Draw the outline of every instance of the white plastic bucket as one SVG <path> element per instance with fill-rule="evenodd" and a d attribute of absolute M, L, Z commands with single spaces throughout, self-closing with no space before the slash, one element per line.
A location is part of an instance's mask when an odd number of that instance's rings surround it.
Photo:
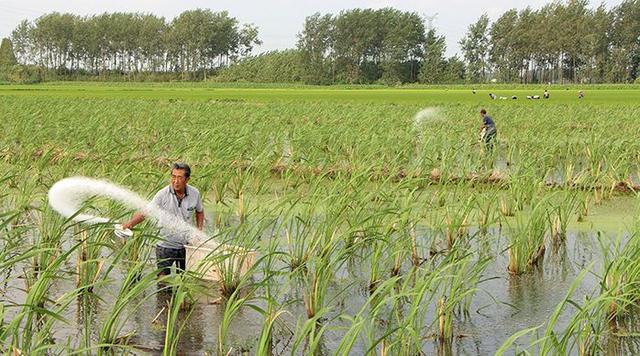
<path fill-rule="evenodd" d="M 256 251 L 248 250 L 239 247 L 226 245 L 218 246 L 214 246 L 205 244 L 198 246 L 186 245 L 186 269 L 199 275 L 202 279 L 214 281 L 220 280 L 220 269 L 232 269 L 236 273 L 245 274 L 256 263 Z"/>

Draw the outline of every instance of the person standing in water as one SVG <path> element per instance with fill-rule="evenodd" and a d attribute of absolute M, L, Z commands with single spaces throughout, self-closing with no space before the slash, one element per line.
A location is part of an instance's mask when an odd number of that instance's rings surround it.
<path fill-rule="evenodd" d="M 497 130 L 495 124 L 493 120 L 487 113 L 487 112 L 484 108 L 480 110 L 480 114 L 483 119 L 483 123 L 481 127 L 481 141 L 484 141 L 485 146 L 488 150 L 492 150 L 497 134 Z"/>
<path fill-rule="evenodd" d="M 186 163 L 174 163 L 172 167 L 170 184 L 156 193 L 150 204 L 163 210 L 188 224 L 193 224 L 195 214 L 195 225 L 199 230 L 203 230 L 204 224 L 204 213 L 200 193 L 196 188 L 187 184 L 190 178 L 191 170 Z M 171 265 L 175 264 L 179 273 L 185 270 L 186 246 L 189 236 L 189 231 L 178 231 L 161 226 L 159 234 L 161 239 L 156 246 L 156 255 L 158 272 L 158 276 L 167 275 L 171 272 Z M 122 229 L 129 229 L 144 221 L 145 215 L 141 212 L 136 212 L 130 220 L 122 225 Z"/>

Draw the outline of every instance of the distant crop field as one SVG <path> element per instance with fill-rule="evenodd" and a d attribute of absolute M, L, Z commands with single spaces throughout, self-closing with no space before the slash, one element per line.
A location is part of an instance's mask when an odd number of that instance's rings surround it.
<path fill-rule="evenodd" d="M 0 351 L 30 354 L 41 352 L 138 353 L 143 352 L 230 353 L 357 354 L 510 353 L 523 349 L 535 354 L 631 352 L 637 343 L 640 268 L 636 194 L 640 179 L 640 87 L 549 86 L 550 99 L 526 99 L 542 95 L 545 87 L 459 86 L 436 88 L 299 87 L 234 85 L 53 83 L 29 86 L 0 85 L 0 180 L 4 187 L 0 195 L 0 281 Z M 109 180 L 149 198 L 168 183 L 170 163 L 187 161 L 194 170 L 190 183 L 204 195 L 207 234 L 214 240 L 253 249 L 259 257 L 249 273 L 224 266 L 229 254 L 209 255 L 209 262 L 224 269 L 220 282 L 201 282 L 197 272 L 167 278 L 156 283 L 152 249 L 159 232 L 151 221 L 137 227 L 132 240 L 121 240 L 113 234 L 112 224 L 90 226 L 64 219 L 49 207 L 46 193 L 55 182 L 66 177 L 83 176 Z M 129 218 L 132 210 L 104 197 L 93 197 L 82 208 L 120 222 Z M 480 108 L 486 109 L 498 128 L 493 147 L 479 141 Z"/>
<path fill-rule="evenodd" d="M 408 104 L 438 104 L 465 103 L 481 105 L 488 105 L 489 94 L 493 93 L 500 97 L 508 98 L 507 102 L 500 100 L 492 103 L 497 106 L 521 104 L 528 105 L 527 96 L 542 95 L 545 88 L 551 92 L 551 99 L 548 104 L 570 103 L 576 104 L 578 90 L 586 91 L 583 103 L 604 104 L 638 103 L 640 99 L 640 87 L 636 86 L 595 85 L 591 86 L 530 86 L 498 85 L 494 86 L 480 85 L 476 87 L 476 95 L 472 94 L 472 86 L 427 87 L 423 88 L 402 87 L 397 89 L 382 87 L 352 86 L 341 86 L 329 87 L 272 85 L 264 84 L 254 87 L 249 84 L 231 84 L 173 83 L 169 84 L 147 83 L 105 83 L 95 84 L 87 83 L 62 82 L 58 83 L 25 86 L 21 85 L 0 85 L 0 96 L 35 96 L 81 98 L 142 99 L 218 100 L 231 99 L 254 101 L 291 100 L 368 102 Z M 519 98 L 513 102 L 512 96 Z"/>

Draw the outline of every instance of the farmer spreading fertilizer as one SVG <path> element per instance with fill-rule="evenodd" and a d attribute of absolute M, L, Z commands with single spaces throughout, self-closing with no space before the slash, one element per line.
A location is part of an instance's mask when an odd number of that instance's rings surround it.
<path fill-rule="evenodd" d="M 187 184 L 190 178 L 191 170 L 186 163 L 173 163 L 171 171 L 171 183 L 156 193 L 151 204 L 167 212 L 187 224 L 193 224 L 194 216 L 197 229 L 202 231 L 204 224 L 204 213 L 199 190 Z M 170 273 L 171 265 L 175 264 L 178 271 L 185 271 L 186 246 L 190 236 L 190 231 L 161 227 L 160 232 L 161 240 L 156 246 L 157 266 L 159 270 L 158 275 L 166 275 Z M 134 214 L 131 220 L 122 224 L 122 229 L 128 230 L 145 220 L 145 212 L 139 211 Z"/>
<path fill-rule="evenodd" d="M 485 143 L 485 147 L 489 150 L 492 150 L 497 134 L 497 130 L 495 124 L 493 120 L 487 113 L 485 109 L 481 109 L 480 114 L 483 119 L 483 123 L 481 127 L 480 136 L 480 141 Z"/>
<path fill-rule="evenodd" d="M 104 196 L 119 202 L 130 208 L 138 210 L 129 222 L 114 225 L 114 233 L 121 238 L 126 239 L 133 237 L 133 232 L 129 229 L 149 217 L 160 227 L 160 240 L 156 249 L 158 267 L 162 275 L 169 273 L 172 265 L 176 264 L 178 271 L 189 270 L 194 272 L 204 279 L 213 280 L 220 280 L 220 266 L 241 273 L 247 273 L 256 261 L 256 252 L 237 246 L 219 244 L 203 232 L 204 216 L 200 195 L 197 189 L 187 185 L 190 175 L 190 170 L 187 165 L 178 163 L 172 166 L 171 184 L 159 191 L 150 203 L 136 193 L 107 181 L 83 177 L 72 177 L 63 179 L 55 183 L 49 190 L 48 197 L 50 206 L 63 216 L 77 222 L 90 225 L 95 224 L 109 224 L 114 222 L 109 218 L 80 213 L 86 200 L 98 196 Z"/>

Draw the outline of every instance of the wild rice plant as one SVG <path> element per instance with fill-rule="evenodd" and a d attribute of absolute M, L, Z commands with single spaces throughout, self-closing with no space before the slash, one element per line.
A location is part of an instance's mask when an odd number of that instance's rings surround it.
<path fill-rule="evenodd" d="M 370 257 L 369 256 L 371 266 L 370 270 L 368 286 L 369 294 L 373 293 L 377 287 L 380 282 L 385 279 L 384 274 L 384 270 L 381 271 L 381 263 L 384 263 L 383 253 L 386 247 L 386 241 L 382 238 L 377 238 L 369 240 L 371 245 L 372 245 Z"/>
<path fill-rule="evenodd" d="M 559 201 L 552 201 L 553 198 L 550 199 L 549 216 L 550 229 L 552 241 L 557 243 L 565 240 L 567 231 L 568 224 L 572 215 L 575 211 L 577 206 L 578 198 L 577 194 L 572 192 L 566 193 L 558 193 Z"/>
<path fill-rule="evenodd" d="M 498 203 L 499 209 L 501 214 L 506 217 L 510 217 L 515 215 L 515 204 L 514 204 L 512 199 L 508 197 L 502 196 L 498 199 Z"/>
<path fill-rule="evenodd" d="M 514 201 L 516 210 L 521 211 L 531 204 L 541 189 L 541 184 L 535 176 L 529 176 L 529 172 L 525 172 L 525 174 L 511 180 L 511 185 L 509 189 L 510 195 Z"/>
<path fill-rule="evenodd" d="M 213 193 L 213 201 L 216 205 L 225 203 L 225 192 L 227 191 L 229 182 L 229 178 L 223 176 L 212 180 L 211 185 L 211 190 Z"/>
<path fill-rule="evenodd" d="M 254 225 L 242 224 L 236 227 L 223 232 L 214 238 L 220 239 L 223 242 L 215 248 L 211 252 L 201 263 L 207 265 L 214 265 L 218 272 L 220 291 L 223 297 L 228 298 L 238 290 L 246 281 L 251 275 L 255 268 L 256 259 L 256 248 L 262 233 L 270 223 L 270 221 L 256 221 Z"/>
<path fill-rule="evenodd" d="M 485 269 L 490 261 L 490 258 L 484 258 L 476 261 L 472 254 L 465 254 L 457 250 L 452 252 L 442 264 L 445 271 L 443 277 L 442 285 L 441 289 L 442 293 L 438 299 L 436 310 L 438 314 L 438 327 L 437 331 L 438 339 L 441 343 L 450 343 L 453 338 L 453 318 L 454 314 L 466 317 L 470 316 L 469 310 L 473 295 L 477 290 L 477 286 Z"/>
<path fill-rule="evenodd" d="M 418 236 L 416 226 L 415 224 L 409 227 L 409 235 L 411 239 L 411 259 L 414 267 L 418 267 L 422 262 L 422 259 L 418 251 Z"/>
<path fill-rule="evenodd" d="M 303 289 L 303 301 L 306 313 L 306 318 L 297 329 L 298 331 L 292 347 L 292 352 L 294 352 L 299 348 L 303 341 L 305 345 L 304 350 L 305 354 L 316 354 L 319 350 L 321 339 L 329 324 L 322 321 L 330 318 L 328 316 L 331 309 L 330 303 L 333 301 L 328 298 L 329 286 L 335 275 L 335 271 L 341 267 L 345 261 L 345 257 L 340 249 L 331 247 L 337 247 L 338 241 L 337 239 L 330 242 L 332 246 L 325 246 L 327 253 L 321 253 L 312 257 L 310 261 L 308 272 L 304 277 L 302 289 Z M 341 297 L 339 292 L 334 298 Z"/>
<path fill-rule="evenodd" d="M 127 320 L 133 315 L 133 311 L 137 309 L 143 304 L 145 300 L 155 296 L 155 294 L 146 292 L 157 282 L 163 282 L 164 278 L 157 280 L 155 271 L 145 272 L 146 261 L 142 261 L 131 265 L 123 280 L 114 302 L 102 323 L 99 333 L 99 342 L 102 346 L 99 350 L 99 354 L 109 354 L 121 351 L 122 347 L 126 347 L 127 340 L 132 334 L 123 332 Z M 124 255 L 121 253 L 115 257 L 113 261 L 118 261 Z"/>
<path fill-rule="evenodd" d="M 640 284 L 640 245 L 637 241 L 638 228 L 636 227 L 634 232 L 622 247 L 620 239 L 616 240 L 610 249 L 606 247 L 606 241 L 600 238 L 601 249 L 603 252 L 603 260 L 605 267 L 602 278 L 602 286 L 603 290 L 602 294 L 609 293 L 612 298 L 608 313 L 609 320 L 614 322 L 628 314 L 635 307 L 640 299 L 640 292 L 637 291 Z"/>
<path fill-rule="evenodd" d="M 311 228 L 311 216 L 307 215 L 307 217 L 303 218 L 299 216 L 290 221 L 284 231 L 285 235 L 288 252 L 286 256 L 289 268 L 292 272 L 301 271 L 306 271 L 308 261 L 311 255 L 317 250 L 320 240 L 312 238 L 319 236 L 312 234 Z"/>
<path fill-rule="evenodd" d="M 545 250 L 545 238 L 547 230 L 547 204 L 544 200 L 537 203 L 533 208 L 529 218 L 519 216 L 516 221 L 516 226 L 509 231 L 509 245 L 507 249 L 509 259 L 507 270 L 513 274 L 520 274 L 528 271 L 539 263 L 544 256 Z"/>
<path fill-rule="evenodd" d="M 104 260 L 100 258 L 102 250 L 112 234 L 112 230 L 99 226 L 100 227 L 80 230 L 77 226 L 76 231 L 77 240 L 80 244 L 77 256 L 76 269 L 76 283 L 77 287 L 85 287 L 87 292 L 93 292 L 94 286 L 98 279 L 104 265 Z"/>
<path fill-rule="evenodd" d="M 487 197 L 477 196 L 475 200 L 476 220 L 479 230 L 482 235 L 486 235 L 488 231 L 489 226 L 493 224 L 498 221 L 498 216 L 496 213 L 497 211 L 495 203 L 495 196 Z"/>
<path fill-rule="evenodd" d="M 271 282 L 272 275 L 266 275 L 264 279 L 254 282 L 251 277 L 265 261 L 268 265 L 276 258 L 275 246 L 272 246 L 269 252 L 259 258 L 249 269 L 246 273 L 239 275 L 237 284 L 233 290 L 222 291 L 225 298 L 223 301 L 223 314 L 222 321 L 218 328 L 217 353 L 220 355 L 228 355 L 231 351 L 227 338 L 230 327 L 236 314 L 245 308 L 251 308 L 266 316 L 267 318 L 274 317 L 271 323 L 274 323 L 276 318 L 268 309 L 266 311 L 253 304 L 253 301 L 260 297 L 256 294 L 259 289 L 266 288 Z M 272 330 L 270 329 L 260 335 L 259 347 L 265 350 L 269 349 L 268 346 L 271 346 L 270 339 Z M 259 298 L 265 299 L 264 296 Z"/>
<path fill-rule="evenodd" d="M 19 313 L 5 326 L 5 339 L 12 337 L 7 345 L 24 353 L 28 354 L 45 344 L 52 345 L 52 330 L 53 324 L 51 319 L 58 320 L 64 320 L 60 314 L 64 307 L 74 299 L 63 295 L 65 302 L 53 307 L 47 307 L 46 304 L 49 299 L 49 291 L 52 284 L 61 272 L 61 267 L 78 246 L 77 244 L 65 251 L 60 251 L 39 271 L 38 276 L 26 292 L 25 300 Z M 36 251 L 41 254 L 45 251 L 37 247 Z M 72 293 L 74 297 L 78 291 L 74 289 Z"/>
<path fill-rule="evenodd" d="M 184 329 L 188 324 L 193 308 L 190 301 L 193 297 L 193 289 L 198 289 L 194 281 L 189 279 L 185 273 L 170 281 L 170 285 L 163 287 L 170 289 L 171 297 L 168 308 L 165 330 L 165 334 L 163 351 L 163 355 L 176 355 L 179 351 L 178 344 L 181 335 Z M 186 314 L 181 322 L 178 318 L 183 311 Z"/>
<path fill-rule="evenodd" d="M 278 323 L 281 317 L 288 313 L 286 306 L 279 303 L 277 299 L 279 292 L 286 289 L 289 285 L 279 283 L 277 278 L 282 277 L 288 274 L 282 271 L 278 271 L 276 265 L 279 256 L 277 250 L 278 241 L 275 239 L 270 239 L 263 262 L 261 265 L 264 277 L 261 282 L 264 290 L 264 295 L 262 298 L 267 304 L 265 309 L 254 306 L 254 309 L 260 312 L 265 318 L 257 343 L 256 350 L 256 354 L 265 355 L 272 355 L 274 346 L 273 337 L 274 332 L 278 324 L 283 325 L 285 323 Z"/>
<path fill-rule="evenodd" d="M 445 229 L 445 234 L 448 248 L 451 249 L 458 241 L 460 239 L 468 235 L 469 216 L 475 203 L 475 199 L 472 197 L 468 197 L 462 206 L 449 205 L 445 209 L 445 215 L 444 219 Z"/>
<path fill-rule="evenodd" d="M 578 205 L 578 215 L 577 220 L 578 222 L 582 222 L 586 221 L 588 214 L 589 216 L 590 204 L 591 200 L 590 195 L 586 194 L 585 194 L 581 200 L 579 200 Z"/>

